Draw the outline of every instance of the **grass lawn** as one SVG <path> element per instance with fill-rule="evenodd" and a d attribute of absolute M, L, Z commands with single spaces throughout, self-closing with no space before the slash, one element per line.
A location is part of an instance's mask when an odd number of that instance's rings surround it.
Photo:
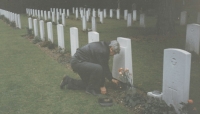
<path fill-rule="evenodd" d="M 78 78 L 77 74 L 73 73 L 71 69 L 67 69 L 43 52 L 36 46 L 20 35 L 26 34 L 26 27 L 28 27 L 28 17 L 25 15 L 21 15 L 22 29 L 14 29 L 10 27 L 1 20 L 0 21 L 0 64 L 0 113 L 3 114 L 9 113 L 10 114 L 25 114 L 29 113 L 38 114 L 54 114 L 63 114 L 61 113 L 74 114 L 100 114 L 104 113 L 108 114 L 117 113 L 115 114 L 132 113 L 125 108 L 118 104 L 115 104 L 111 107 L 100 107 L 97 102 L 97 97 L 86 94 L 84 91 L 76 91 L 66 90 L 64 91 L 59 89 L 59 84 L 64 74 L 68 74 L 72 77 Z M 127 22 L 122 19 L 121 20 L 111 19 L 104 19 L 104 24 L 97 24 L 97 30 L 100 35 L 100 40 L 104 40 L 108 41 L 113 40 L 119 37 L 131 38 L 132 48 L 133 67 L 134 85 L 146 91 L 162 90 L 163 53 L 164 49 L 169 48 L 175 48 L 184 49 L 185 47 L 186 26 L 177 26 L 175 35 L 167 36 L 156 36 L 154 27 L 156 22 L 155 17 L 147 17 L 147 28 L 139 28 L 139 21 L 134 22 L 132 27 L 126 27 Z M 200 110 L 200 99 L 199 101 L 200 92 L 198 88 L 200 79 L 200 57 L 192 52 L 190 92 L 190 98 L 193 99 L 198 110 Z M 79 43 L 80 47 L 88 43 L 87 32 L 83 32 L 82 29 L 81 20 L 74 20 L 72 15 L 70 19 L 66 19 L 66 25 L 64 28 L 65 43 L 66 51 L 70 53 L 70 48 L 69 27 L 77 27 L 79 31 Z M 57 35 L 56 26 L 53 26 L 54 43 L 57 44 Z M 91 29 L 91 22 L 86 25 Z M 110 61 L 110 65 L 112 68 L 112 61 Z"/>

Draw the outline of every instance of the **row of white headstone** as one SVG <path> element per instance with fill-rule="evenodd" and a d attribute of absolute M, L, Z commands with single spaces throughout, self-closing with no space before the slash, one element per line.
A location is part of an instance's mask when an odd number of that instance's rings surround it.
<path fill-rule="evenodd" d="M 15 22 L 16 26 L 16 27 L 21 29 L 21 23 L 20 14 L 18 14 L 8 11 L 1 9 L 0 10 L 0 15 L 2 15 L 6 18 L 11 22 Z"/>
<path fill-rule="evenodd" d="M 38 37 L 43 41 L 45 41 L 45 34 L 44 25 L 44 21 L 42 20 L 39 21 L 39 30 L 38 29 L 38 20 L 36 19 L 28 18 L 28 21 L 29 29 L 33 29 L 34 35 L 34 37 Z M 58 47 L 62 50 L 64 51 L 65 50 L 64 37 L 64 29 L 62 24 L 58 24 L 57 26 L 58 42 Z M 47 22 L 47 38 L 49 42 L 50 40 L 53 44 L 54 39 L 53 41 L 53 35 L 52 22 Z M 88 40 L 89 44 L 90 42 L 99 41 L 99 33 L 98 33 L 94 31 L 90 31 L 92 32 L 88 32 Z M 74 27 L 71 27 L 70 30 L 70 36 L 71 42 L 77 42 L 72 40 L 77 39 L 78 39 L 78 29 Z M 73 47 L 71 47 L 72 51 L 71 49 L 72 56 L 75 52 L 73 51 L 76 50 L 78 48 L 76 44 L 74 48 L 74 45 L 72 44 Z M 38 31 L 40 30 L 40 35 L 39 37 L 39 33 Z"/>
<path fill-rule="evenodd" d="M 163 74 L 163 90 L 162 94 L 155 94 L 151 92 L 147 94 L 154 97 L 161 97 L 168 105 L 172 104 L 175 108 L 177 112 L 178 113 L 179 113 L 178 109 L 181 108 L 180 102 L 185 102 L 186 104 L 189 97 L 189 91 L 191 60 L 191 54 L 188 52 L 180 49 L 176 49 L 170 48 L 172 49 L 165 49 L 164 52 Z M 113 66 L 112 73 L 115 78 L 120 80 L 123 81 L 120 77 L 118 73 L 118 69 L 122 67 L 123 68 L 128 68 L 130 73 L 132 74 L 128 81 L 132 84 L 133 84 L 132 58 L 131 41 L 129 38 L 118 37 L 117 39 L 120 44 L 121 49 L 120 53 L 114 56 Z M 79 47 L 78 28 L 75 27 L 71 27 L 70 30 L 71 55 L 74 56 L 73 55 L 78 47 Z M 59 24 L 57 25 L 58 41 L 58 45 L 60 48 L 65 49 L 64 38 L 64 34 L 63 25 Z M 99 34 L 98 32 L 90 31 L 92 32 L 88 32 L 88 43 L 99 41 Z M 53 42 L 53 38 L 52 23 L 48 21 L 47 26 L 48 39 Z M 35 29 L 37 25 L 37 19 L 34 19 L 34 34 L 37 33 Z M 43 21 L 40 21 L 41 26 L 40 29 L 45 27 L 42 27 Z M 198 29 L 193 28 L 188 31 L 193 31 Z M 195 33 L 191 33 L 191 36 L 192 35 L 197 32 L 193 32 Z M 51 38 L 48 36 L 52 36 Z"/>
<path fill-rule="evenodd" d="M 187 11 L 182 11 L 180 17 L 180 25 L 186 25 L 187 23 L 187 18 L 188 16 Z M 200 12 L 198 12 L 197 15 L 197 23 L 200 24 Z"/>
<path fill-rule="evenodd" d="M 178 114 L 181 112 L 178 110 L 182 108 L 181 102 L 186 103 L 188 103 L 187 102 L 189 98 L 190 78 L 191 62 L 191 53 L 190 53 L 186 51 L 194 52 L 199 55 L 200 47 L 200 25 L 198 24 L 188 24 L 187 27 L 186 37 L 186 41 L 185 50 L 177 49 L 165 49 L 164 51 L 164 55 L 163 74 L 163 83 L 162 92 L 161 94 L 154 92 L 148 92 L 148 96 L 164 100 L 168 105 L 173 105 L 175 109 Z"/>

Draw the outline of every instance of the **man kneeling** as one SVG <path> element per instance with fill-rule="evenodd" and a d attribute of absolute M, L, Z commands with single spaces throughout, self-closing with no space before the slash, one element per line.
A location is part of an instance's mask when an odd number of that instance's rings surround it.
<path fill-rule="evenodd" d="M 115 40 L 108 42 L 103 41 L 90 43 L 82 47 L 77 49 L 76 53 L 74 55 L 71 60 L 71 66 L 74 71 L 74 72 L 78 73 L 81 79 L 81 81 L 80 82 L 76 82 L 75 79 L 73 79 L 67 76 L 63 78 L 63 80 L 60 86 L 61 88 L 62 89 L 66 84 L 70 84 L 67 86 L 82 86 L 80 87 L 86 89 L 86 93 L 91 93 L 89 94 L 97 95 L 98 91 L 102 92 L 100 93 L 102 94 L 106 94 L 105 79 L 106 78 L 116 84 L 118 84 L 118 80 L 117 80 L 113 78 L 109 68 L 109 57 L 119 53 L 120 51 L 120 47 L 119 43 Z"/>

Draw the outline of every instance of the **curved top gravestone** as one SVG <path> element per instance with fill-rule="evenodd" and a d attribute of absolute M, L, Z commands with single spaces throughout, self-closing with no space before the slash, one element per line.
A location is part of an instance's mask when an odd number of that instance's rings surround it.
<path fill-rule="evenodd" d="M 187 103 L 187 102 L 189 98 L 190 77 L 191 59 L 191 55 L 189 52 L 179 49 L 170 48 L 164 50 L 164 55 L 163 74 L 163 94 L 162 99 L 169 105 L 175 106 L 174 107 L 177 113 L 179 113 L 179 109 L 182 107 L 180 103 L 182 102 Z"/>

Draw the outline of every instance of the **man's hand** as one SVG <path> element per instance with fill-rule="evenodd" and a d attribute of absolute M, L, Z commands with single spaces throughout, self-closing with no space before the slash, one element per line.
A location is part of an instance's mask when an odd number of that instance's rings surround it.
<path fill-rule="evenodd" d="M 113 83 L 118 84 L 120 82 L 118 80 L 114 79 L 112 79 L 112 81 Z"/>
<path fill-rule="evenodd" d="M 101 94 L 106 94 L 106 90 L 105 86 L 100 88 L 101 92 Z"/>

